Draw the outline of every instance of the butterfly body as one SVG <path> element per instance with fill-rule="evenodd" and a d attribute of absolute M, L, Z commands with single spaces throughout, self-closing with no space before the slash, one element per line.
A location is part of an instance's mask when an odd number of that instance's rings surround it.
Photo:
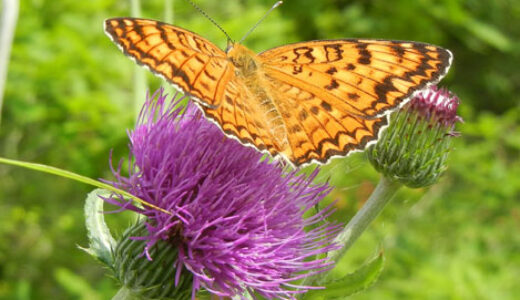
<path fill-rule="evenodd" d="M 199 35 L 175 26 L 152 20 L 128 18 L 106 19 L 105 30 L 109 37 L 129 56 L 192 97 L 208 119 L 217 124 L 225 134 L 259 150 L 267 152 L 274 156 L 280 156 L 297 166 L 313 162 L 325 163 L 332 157 L 345 155 L 363 149 L 376 141 L 381 131 L 387 124 L 388 113 L 404 104 L 418 91 L 439 81 L 448 71 L 452 57 L 449 51 L 436 46 L 416 42 L 354 39 L 313 41 L 291 44 L 274 48 L 258 54 L 237 43 L 230 43 L 226 53 Z"/>
<path fill-rule="evenodd" d="M 275 83 L 270 80 L 263 71 L 263 66 L 261 61 L 253 51 L 240 44 L 234 43 L 228 49 L 227 56 L 235 68 L 235 74 L 243 84 L 241 93 L 249 100 L 249 110 L 254 111 L 258 119 L 257 127 L 261 127 L 264 123 L 268 129 L 267 133 L 273 142 L 273 147 L 276 152 L 281 153 L 287 152 L 289 146 L 287 138 L 287 130 L 282 113 L 288 110 L 284 100 L 281 95 L 274 86 Z"/>

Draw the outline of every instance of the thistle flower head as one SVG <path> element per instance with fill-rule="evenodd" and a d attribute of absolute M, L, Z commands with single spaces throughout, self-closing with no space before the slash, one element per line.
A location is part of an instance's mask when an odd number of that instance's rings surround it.
<path fill-rule="evenodd" d="M 176 278 L 166 278 L 164 282 L 177 283 L 183 272 L 189 272 L 192 277 L 192 299 L 201 287 L 217 296 L 237 296 L 247 291 L 257 293 L 268 299 L 292 299 L 294 294 L 304 292 L 306 288 L 296 289 L 293 281 L 330 268 L 332 262 L 315 257 L 336 247 L 331 242 L 339 227 L 324 220 L 332 211 L 329 207 L 310 217 L 304 218 L 304 213 L 315 206 L 331 189 L 325 184 L 316 185 L 311 183 L 317 172 L 309 176 L 288 172 L 279 166 L 262 159 L 262 154 L 225 137 L 215 125 L 207 122 L 193 104 L 188 104 L 183 112 L 178 100 L 167 101 L 167 96 L 160 90 L 147 99 L 135 130 L 129 134 L 131 155 L 128 176 L 122 175 L 121 167 L 113 171 L 117 179 L 113 184 L 148 202 L 168 211 L 171 215 L 154 209 L 136 206 L 119 197 L 107 199 L 113 203 L 146 216 L 147 233 L 140 237 L 133 237 L 145 240 L 148 259 L 154 260 L 158 253 L 152 255 L 149 250 L 159 243 L 165 243 L 178 255 L 172 267 L 176 269 Z"/>
<path fill-rule="evenodd" d="M 455 123 L 463 121 L 457 114 L 457 108 L 459 104 L 459 99 L 447 90 L 434 86 L 420 92 L 404 107 L 390 116 L 391 121 L 389 126 L 382 135 L 379 141 L 367 151 L 368 158 L 377 170 L 388 178 L 398 181 L 410 187 L 423 187 L 435 183 L 446 168 L 446 161 L 450 148 L 451 138 L 460 134 L 454 131 Z"/>
<path fill-rule="evenodd" d="M 436 125 L 446 129 L 448 134 L 452 135 L 457 133 L 453 132 L 454 127 L 457 122 L 462 122 L 462 118 L 457 115 L 457 109 L 460 101 L 458 97 L 453 94 L 446 89 L 440 89 L 436 86 L 433 86 L 428 89 L 419 92 L 416 97 L 413 98 L 409 105 L 409 110 L 417 113 L 424 121 L 429 122 L 434 126 Z"/>

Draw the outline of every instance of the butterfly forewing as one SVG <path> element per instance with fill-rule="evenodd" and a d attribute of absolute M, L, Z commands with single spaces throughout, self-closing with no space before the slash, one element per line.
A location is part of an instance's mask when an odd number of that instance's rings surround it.
<path fill-rule="evenodd" d="M 216 106 L 221 98 L 227 83 L 234 74 L 224 52 L 205 39 L 189 31 L 157 21 L 152 20 L 129 18 L 113 18 L 105 21 L 105 31 L 114 42 L 121 47 L 124 53 L 133 58 L 140 64 L 148 67 L 151 71 L 165 79 L 204 104 L 210 106 Z"/>
<path fill-rule="evenodd" d="M 297 87 L 322 99 L 324 106 L 331 106 L 343 112 L 347 112 L 368 118 L 381 115 L 405 102 L 414 92 L 438 81 L 445 75 L 449 67 L 452 55 L 449 51 L 439 47 L 422 43 L 375 40 L 331 40 L 329 41 L 315 41 L 299 43 L 278 47 L 259 54 L 259 58 L 263 61 L 266 74 L 274 79 Z"/>

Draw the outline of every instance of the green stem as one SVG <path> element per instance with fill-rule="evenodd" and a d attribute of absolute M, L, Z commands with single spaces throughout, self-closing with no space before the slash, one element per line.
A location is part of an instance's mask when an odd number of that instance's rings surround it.
<path fill-rule="evenodd" d="M 125 286 L 122 286 L 118 292 L 112 299 L 113 300 L 140 300 L 141 298 L 135 295 L 130 289 Z"/>
<path fill-rule="evenodd" d="M 42 172 L 51 174 L 70 179 L 87 184 L 111 191 L 118 194 L 131 199 L 144 205 L 149 207 L 171 215 L 171 213 L 165 210 L 135 196 L 123 190 L 116 188 L 113 186 L 69 171 L 45 165 L 3 158 L 0 157 L 0 163 L 22 167 L 29 169 L 36 170 Z"/>
<path fill-rule="evenodd" d="M 372 221 L 376 218 L 386 205 L 393 197 L 397 191 L 402 186 L 399 182 L 393 181 L 383 176 L 382 176 L 376 188 L 360 210 L 356 214 L 334 240 L 333 242 L 343 246 L 342 248 L 329 252 L 328 257 L 337 264 L 349 249 L 367 228 Z M 324 272 L 311 277 L 306 278 L 303 283 L 304 286 L 313 285 L 323 285 L 326 281 L 328 272 Z"/>
<path fill-rule="evenodd" d="M 397 191 L 401 186 L 400 182 L 393 181 L 383 176 L 380 180 L 376 188 L 363 206 L 349 222 L 333 242 L 335 242 L 344 246 L 342 248 L 328 253 L 328 257 L 337 263 L 367 228 L 372 221 L 376 218 L 386 205 L 393 197 Z"/>

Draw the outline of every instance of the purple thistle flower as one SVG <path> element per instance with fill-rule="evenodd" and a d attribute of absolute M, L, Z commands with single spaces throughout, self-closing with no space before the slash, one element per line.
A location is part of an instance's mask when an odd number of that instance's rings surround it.
<path fill-rule="evenodd" d="M 121 165 L 113 172 L 117 179 L 113 184 L 150 203 L 169 211 L 171 215 L 145 207 L 138 207 L 117 196 L 106 200 L 110 202 L 146 216 L 147 235 L 134 238 L 145 240 L 147 259 L 154 260 L 147 251 L 158 242 L 167 241 L 177 252 L 175 285 L 184 269 L 193 274 L 192 299 L 198 289 L 203 288 L 218 296 L 232 297 L 251 290 L 268 299 L 294 299 L 293 295 L 314 287 L 297 286 L 294 281 L 332 268 L 332 261 L 316 257 L 338 247 L 331 243 L 340 227 L 324 220 L 332 211 L 331 206 L 305 219 L 303 214 L 312 208 L 330 192 L 331 188 L 325 184 L 315 185 L 311 183 L 317 174 L 317 170 L 309 176 L 288 172 L 278 165 L 261 158 L 262 154 L 225 137 L 219 128 L 205 120 L 193 104 L 188 103 L 184 112 L 179 104 L 182 99 L 167 101 L 167 96 L 161 89 L 147 98 L 134 131 L 129 133 L 130 142 L 129 176 L 121 175 Z"/>

